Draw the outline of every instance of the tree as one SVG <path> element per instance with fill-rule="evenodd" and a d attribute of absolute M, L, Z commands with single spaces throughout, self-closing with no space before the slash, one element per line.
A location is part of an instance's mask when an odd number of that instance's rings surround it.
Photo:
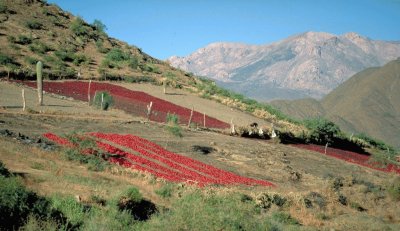
<path fill-rule="evenodd" d="M 105 33 L 105 32 L 107 29 L 106 25 L 101 22 L 100 20 L 96 19 L 95 19 L 93 23 L 92 24 L 92 25 L 95 29 L 101 33 Z"/>
<path fill-rule="evenodd" d="M 326 119 L 322 118 L 317 118 L 315 119 L 306 120 L 305 123 L 306 127 L 310 130 L 310 139 L 315 141 L 316 143 L 325 144 L 330 143 L 332 142 L 334 137 L 340 134 L 340 129 L 337 125 L 330 121 Z"/>

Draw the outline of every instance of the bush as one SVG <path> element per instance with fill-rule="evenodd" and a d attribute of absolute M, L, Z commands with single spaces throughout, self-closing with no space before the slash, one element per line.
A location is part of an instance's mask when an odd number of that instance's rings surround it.
<path fill-rule="evenodd" d="M 42 198 L 39 198 L 36 194 L 25 189 L 25 187 L 19 182 L 17 178 L 13 177 L 5 178 L 4 176 L 0 176 L 0 230 L 11 230 L 18 229 L 21 225 L 25 223 L 29 214 L 33 214 L 37 216 L 47 216 L 49 213 L 49 205 L 48 201 Z"/>
<path fill-rule="evenodd" d="M 242 202 L 242 198 L 240 194 L 230 194 L 225 196 L 209 195 L 205 196 L 199 191 L 185 195 L 174 203 L 169 211 L 164 212 L 152 217 L 152 219 L 143 224 L 143 230 L 162 230 L 167 228 L 169 230 L 278 230 L 278 226 L 272 224 L 265 216 L 261 215 L 255 205 L 255 201 L 248 201 Z"/>
<path fill-rule="evenodd" d="M 61 61 L 68 62 L 73 62 L 75 58 L 75 53 L 71 52 L 73 51 L 62 50 L 58 50 L 54 52 L 55 56 L 59 58 Z"/>
<path fill-rule="evenodd" d="M 1 54 L 0 52 L 0 65 L 3 65 L 12 64 L 13 62 L 12 58 L 4 54 Z"/>
<path fill-rule="evenodd" d="M 290 216 L 291 215 L 283 212 L 276 212 L 272 214 L 272 218 L 280 223 L 286 224 L 289 225 L 298 225 L 299 223 L 298 221 Z"/>
<path fill-rule="evenodd" d="M 135 187 L 130 187 L 125 191 L 121 197 L 121 199 L 124 199 L 129 200 L 133 202 L 139 202 L 144 199 L 143 198 L 143 197 L 139 190 Z"/>
<path fill-rule="evenodd" d="M 153 78 L 148 76 L 129 77 L 130 76 L 126 77 L 125 76 L 124 80 L 129 83 L 154 83 L 157 81 Z"/>
<path fill-rule="evenodd" d="M 93 27 L 99 32 L 102 34 L 104 34 L 107 29 L 106 25 L 101 22 L 101 21 L 97 19 L 96 18 L 92 24 L 92 28 Z"/>
<path fill-rule="evenodd" d="M 81 66 L 83 64 L 88 64 L 89 62 L 89 58 L 83 54 L 76 54 L 75 56 L 74 54 L 73 64 L 75 64 L 77 66 Z"/>
<path fill-rule="evenodd" d="M 34 43 L 29 46 L 29 49 L 34 52 L 37 53 L 41 54 L 45 54 L 47 52 L 52 50 L 51 47 L 50 47 L 44 43 L 37 41 L 34 42 Z"/>
<path fill-rule="evenodd" d="M 86 24 L 82 18 L 81 17 L 77 17 L 71 22 L 70 29 L 75 35 L 85 37 L 88 35 L 89 35 L 89 28 L 84 24 Z"/>
<path fill-rule="evenodd" d="M 23 45 L 31 44 L 32 42 L 32 38 L 25 35 L 19 35 L 17 39 L 16 38 L 15 43 Z"/>
<path fill-rule="evenodd" d="M 90 217 L 89 216 L 88 212 L 89 212 L 88 208 L 87 208 L 78 202 L 77 202 L 75 198 L 71 196 L 67 197 L 62 197 L 58 195 L 54 195 L 51 201 L 51 207 L 55 210 L 62 212 L 67 219 L 67 223 L 68 223 L 74 226 L 79 226 L 83 224 L 86 218 Z"/>
<path fill-rule="evenodd" d="M 9 171 L 1 161 L 0 163 L 0 176 L 9 177 L 11 174 Z"/>
<path fill-rule="evenodd" d="M 109 51 L 105 57 L 108 60 L 115 62 L 128 61 L 130 59 L 130 55 L 122 51 L 122 50 L 118 48 L 114 48 L 110 51 Z"/>
<path fill-rule="evenodd" d="M 172 184 L 166 184 L 159 189 L 155 191 L 155 193 L 163 198 L 167 198 L 171 197 L 174 189 L 174 185 Z"/>
<path fill-rule="evenodd" d="M 397 177 L 389 184 L 387 188 L 387 192 L 392 199 L 396 201 L 400 201 L 400 177 Z"/>
<path fill-rule="evenodd" d="M 310 131 L 310 139 L 312 143 L 321 144 L 332 143 L 334 137 L 338 136 L 340 132 L 340 130 L 338 126 L 332 122 L 327 120 L 323 118 L 317 118 L 313 119 L 305 120 L 304 123 L 306 126 Z"/>
<path fill-rule="evenodd" d="M 7 13 L 7 6 L 5 6 L 3 2 L 0 2 L 0 13 Z"/>
<path fill-rule="evenodd" d="M 182 129 L 179 125 L 179 118 L 176 114 L 172 114 L 168 113 L 167 116 L 166 120 L 167 124 L 167 128 L 166 126 L 167 131 L 174 135 L 174 136 L 179 137 L 183 137 L 182 133 Z"/>
<path fill-rule="evenodd" d="M 34 29 L 36 30 L 41 29 L 43 25 L 39 22 L 35 20 L 33 20 L 25 22 L 25 26 L 30 29 Z"/>
<path fill-rule="evenodd" d="M 96 92 L 94 99 L 94 105 L 103 110 L 108 110 L 113 104 L 113 98 L 110 93 L 109 93 L 105 91 L 99 91 L 101 92 Z M 103 103 L 102 100 L 102 94 L 103 96 Z"/>

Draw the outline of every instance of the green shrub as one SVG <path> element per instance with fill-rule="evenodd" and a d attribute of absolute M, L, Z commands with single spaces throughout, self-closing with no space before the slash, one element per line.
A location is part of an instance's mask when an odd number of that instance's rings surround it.
<path fill-rule="evenodd" d="M 400 201 L 400 177 L 397 177 L 389 184 L 387 188 L 387 192 L 392 199 L 396 201 Z"/>
<path fill-rule="evenodd" d="M 132 75 L 132 77 L 128 76 L 129 77 L 125 77 L 124 80 L 129 83 L 154 83 L 157 81 L 153 78 L 148 76 L 137 76 L 133 77 Z"/>
<path fill-rule="evenodd" d="M 51 205 L 52 209 L 62 212 L 67 219 L 68 223 L 74 226 L 79 226 L 83 224 L 85 220 L 89 217 L 88 209 L 84 206 L 78 202 L 77 202 L 75 198 L 71 196 L 65 197 L 58 195 L 54 195 L 51 199 Z"/>
<path fill-rule="evenodd" d="M 0 13 L 7 13 L 7 6 L 3 4 L 5 3 L 1 2 L 0 3 Z"/>
<path fill-rule="evenodd" d="M 113 104 L 113 98 L 111 94 L 105 91 L 99 91 L 101 92 L 96 92 L 94 99 L 94 100 L 93 104 L 99 108 L 103 110 L 108 110 Z M 102 100 L 102 94 L 103 96 L 103 103 Z"/>
<path fill-rule="evenodd" d="M 34 29 L 36 30 L 41 29 L 43 25 L 39 22 L 35 20 L 29 20 L 31 21 L 26 21 L 25 24 L 26 27 L 30 29 Z"/>
<path fill-rule="evenodd" d="M 66 62 L 70 62 L 74 61 L 75 55 L 73 52 L 65 50 L 59 50 L 54 52 L 55 56 L 59 58 L 62 61 Z"/>
<path fill-rule="evenodd" d="M 107 60 L 113 61 L 115 62 L 128 61 L 130 59 L 130 55 L 122 51 L 122 50 L 118 48 L 114 48 L 108 52 L 106 56 L 105 56 Z"/>
<path fill-rule="evenodd" d="M 35 41 L 34 43 L 29 46 L 29 49 L 34 52 L 37 53 L 41 54 L 45 54 L 47 52 L 52 50 L 53 49 L 46 44 L 38 41 Z"/>
<path fill-rule="evenodd" d="M 33 214 L 37 216 L 47 216 L 49 213 L 49 204 L 47 200 L 40 198 L 34 193 L 27 190 L 25 188 L 15 177 L 11 177 L 5 178 L 4 176 L 0 176 L 0 230 L 12 230 L 17 229 L 23 224 L 24 224 L 29 214 Z"/>
<path fill-rule="evenodd" d="M 104 34 L 107 29 L 106 25 L 101 22 L 100 20 L 96 19 L 95 19 L 92 24 L 92 28 L 93 27 L 99 32 L 102 34 Z"/>
<path fill-rule="evenodd" d="M 176 114 L 172 114 L 168 113 L 167 116 L 166 120 L 167 124 L 166 130 L 172 134 L 177 137 L 183 137 L 182 133 L 182 129 L 179 125 L 179 118 Z"/>
<path fill-rule="evenodd" d="M 139 190 L 135 187 L 130 187 L 122 194 L 121 198 L 123 198 L 129 200 L 133 202 L 139 202 L 144 199 L 143 198 L 143 197 Z"/>
<path fill-rule="evenodd" d="M 332 122 L 320 117 L 313 119 L 305 120 L 304 123 L 306 126 L 310 131 L 310 138 L 311 142 L 315 143 L 320 144 L 332 143 L 334 137 L 338 136 L 340 134 L 340 130 L 338 126 Z"/>
<path fill-rule="evenodd" d="M 12 58 L 7 55 L 0 53 L 0 65 L 3 65 L 12 64 L 13 62 Z"/>
<path fill-rule="evenodd" d="M 109 50 L 108 49 L 104 47 L 103 43 L 104 42 L 100 39 L 96 41 L 95 44 L 98 52 L 103 53 L 107 53 Z"/>
<path fill-rule="evenodd" d="M 284 212 L 276 212 L 272 214 L 272 219 L 273 219 L 280 223 L 290 225 L 298 225 L 299 223 L 298 221 L 290 216 L 291 215 Z"/>
<path fill-rule="evenodd" d="M 77 65 L 75 66 L 80 66 L 86 64 L 90 63 L 89 62 L 89 58 L 85 55 L 80 53 L 81 54 L 75 54 L 73 58 L 73 64 Z"/>
<path fill-rule="evenodd" d="M 159 189 L 155 191 L 155 193 L 163 198 L 167 198 L 171 197 L 174 190 L 174 185 L 172 184 L 166 184 L 164 185 Z"/>
<path fill-rule="evenodd" d="M 25 35 L 19 35 L 17 39 L 16 38 L 15 43 L 23 45 L 27 45 L 32 43 L 32 38 Z"/>
<path fill-rule="evenodd" d="M 179 123 L 179 119 L 178 115 L 174 114 L 167 113 L 166 122 L 169 124 L 173 125 L 177 125 Z"/>
<path fill-rule="evenodd" d="M 166 228 L 169 230 L 278 230 L 278 226 L 271 223 L 268 218 L 262 215 L 256 207 L 254 201 L 248 201 L 242 202 L 242 197 L 238 194 L 230 194 L 225 196 L 209 195 L 205 196 L 201 192 L 197 191 L 186 195 L 173 203 L 169 211 L 162 212 L 143 224 L 143 230 L 162 230 Z"/>
<path fill-rule="evenodd" d="M 86 23 L 84 21 L 81 17 L 77 17 L 71 22 L 70 29 L 75 35 L 85 37 L 89 35 L 89 28 L 85 25 Z"/>

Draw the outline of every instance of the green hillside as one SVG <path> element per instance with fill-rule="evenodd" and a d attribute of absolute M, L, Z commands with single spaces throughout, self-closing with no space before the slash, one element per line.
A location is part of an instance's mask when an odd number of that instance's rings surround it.
<path fill-rule="evenodd" d="M 324 116 L 338 124 L 342 129 L 350 133 L 364 133 L 384 141 L 396 147 L 400 147 L 400 90 L 400 58 L 378 68 L 370 68 L 358 73 L 342 84 L 320 101 L 306 99 L 293 101 L 274 101 L 272 104 L 288 114 L 299 119 L 303 119 L 320 115 Z"/>
<path fill-rule="evenodd" d="M 75 78 L 92 79 L 117 79 L 128 78 L 132 81 L 158 81 L 168 76 L 173 76 L 184 82 L 190 79 L 183 72 L 171 67 L 166 63 L 151 57 L 136 47 L 108 36 L 105 31 L 106 27 L 98 20 L 88 24 L 81 18 L 64 11 L 55 4 L 48 4 L 43 1 L 8 1 L 0 0 L 0 42 L 1 46 L 0 55 L 0 72 L 11 77 L 22 78 L 34 75 L 34 66 L 40 59 L 44 64 L 45 77 L 53 79 Z"/>

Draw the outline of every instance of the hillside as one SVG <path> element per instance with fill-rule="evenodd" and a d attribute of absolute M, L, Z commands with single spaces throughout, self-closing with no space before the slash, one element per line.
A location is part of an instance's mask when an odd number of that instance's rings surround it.
<path fill-rule="evenodd" d="M 370 68 L 357 73 L 326 96 L 321 101 L 311 100 L 279 101 L 270 102 L 284 112 L 297 118 L 302 119 L 309 117 L 324 116 L 335 122 L 344 130 L 350 133 L 365 133 L 377 138 L 383 140 L 396 147 L 400 147 L 400 93 L 398 90 L 400 86 L 400 58 L 388 63 L 382 67 L 376 68 Z"/>
<path fill-rule="evenodd" d="M 88 79 L 129 79 L 129 81 L 139 81 L 160 82 L 169 75 L 184 83 L 190 79 L 183 72 L 171 67 L 167 64 L 146 54 L 136 47 L 110 37 L 106 34 L 105 27 L 99 20 L 90 24 L 78 17 L 64 11 L 54 4 L 48 4 L 41 0 L 27 1 L 22 0 L 12 1 L 0 0 L 0 26 L 1 30 L 0 37 L 0 73 L 19 78 L 26 78 L 34 75 L 36 61 L 41 60 L 44 64 L 45 77 L 53 79 L 75 78 Z"/>
<path fill-rule="evenodd" d="M 280 144 L 278 140 L 246 139 L 200 129 L 182 127 L 182 137 L 178 137 L 169 131 L 168 124 L 149 122 L 143 117 L 139 117 L 114 109 L 107 111 L 97 109 L 84 102 L 51 94 L 44 94 L 45 106 L 39 107 L 35 102 L 36 90 L 22 85 L 0 81 L 0 173 L 0 220 L 0 227 L 8 231 L 22 227 L 29 230 L 57 230 L 61 229 L 78 230 L 172 230 L 188 229 L 231 230 L 289 230 L 353 229 L 377 230 L 383 227 L 389 230 L 399 230 L 399 213 L 397 188 L 398 184 L 394 173 L 387 173 L 293 146 Z M 214 180 L 209 176 L 220 177 L 221 183 L 198 187 L 195 181 L 174 182 L 183 173 L 194 175 L 199 179 Z M 59 138 L 82 146 L 71 146 L 56 145 L 44 134 L 57 134 Z M 224 182 L 234 182 L 239 179 L 252 179 L 258 182 L 270 182 L 274 185 L 220 184 Z M 102 146 L 114 151 L 103 152 L 90 140 L 84 140 L 94 133 L 101 135 Z M 166 180 L 159 172 L 138 171 L 142 166 L 163 169 L 175 174 Z M 120 165 L 108 162 L 106 157 L 117 158 L 122 155 L 131 155 L 131 161 Z M 20 88 L 25 90 L 29 110 L 21 112 Z M 26 200 L 23 188 L 31 192 Z M 171 93 L 179 94 L 181 90 L 172 90 Z M 207 166 L 206 170 L 198 166 Z M 144 159 L 137 159 L 146 155 Z"/>
<path fill-rule="evenodd" d="M 320 99 L 354 74 L 369 67 L 380 66 L 400 56 L 400 42 L 378 41 L 353 33 L 338 35 L 320 32 L 306 32 L 274 43 L 259 46 L 233 43 L 214 43 L 198 50 L 186 57 L 172 57 L 167 60 L 175 67 L 217 80 L 220 85 L 239 92 L 249 97 L 260 100 L 285 99 L 293 99 L 311 97 Z"/>

